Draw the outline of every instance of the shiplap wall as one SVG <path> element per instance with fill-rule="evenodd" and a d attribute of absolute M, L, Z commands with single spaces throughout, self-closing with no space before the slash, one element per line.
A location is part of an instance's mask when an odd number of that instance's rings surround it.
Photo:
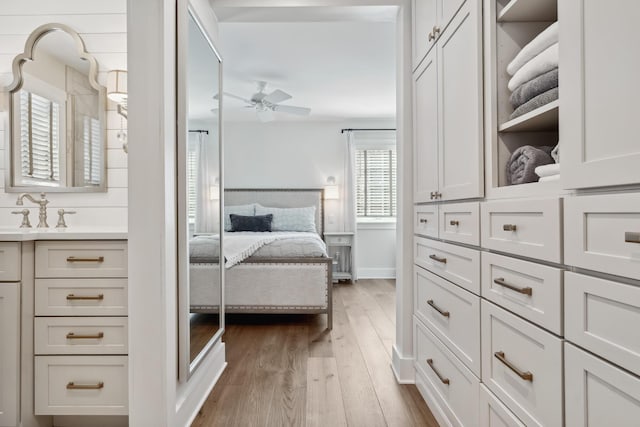
<path fill-rule="evenodd" d="M 89 52 L 98 60 L 100 72 L 98 81 L 106 86 L 106 74 L 110 69 L 127 69 L 126 0 L 0 0 L 0 91 L 12 81 L 11 66 L 13 58 L 24 50 L 24 44 L 29 34 L 40 25 L 54 22 L 68 25 L 81 35 Z M 77 211 L 77 215 L 69 216 L 67 222 L 71 226 L 127 226 L 127 158 L 116 136 L 121 124 L 120 116 L 115 112 L 115 105 L 109 102 L 107 118 L 107 177 L 108 191 L 104 193 L 48 193 L 49 205 L 49 226 L 55 226 L 58 208 L 73 209 Z M 16 207 L 17 193 L 4 193 L 5 167 L 5 133 L 6 111 L 0 111 L 0 226 L 12 226 L 20 224 L 20 216 L 10 214 Z M 30 218 L 33 225 L 37 224 L 37 207 L 26 201 L 25 206 L 31 210 Z"/>

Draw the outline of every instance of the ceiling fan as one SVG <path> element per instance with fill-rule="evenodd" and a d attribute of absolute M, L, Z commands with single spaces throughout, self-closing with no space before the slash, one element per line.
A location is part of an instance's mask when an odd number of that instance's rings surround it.
<path fill-rule="evenodd" d="M 269 122 L 275 119 L 273 112 L 279 112 L 304 116 L 309 115 L 312 110 L 309 108 L 286 105 L 280 105 L 281 102 L 291 99 L 291 95 L 281 90 L 277 89 L 270 93 L 264 93 L 267 83 L 263 81 L 257 81 L 257 88 L 259 90 L 248 99 L 227 92 L 223 92 L 225 96 L 243 101 L 247 104 L 247 108 L 255 108 L 258 119 L 262 122 Z"/>

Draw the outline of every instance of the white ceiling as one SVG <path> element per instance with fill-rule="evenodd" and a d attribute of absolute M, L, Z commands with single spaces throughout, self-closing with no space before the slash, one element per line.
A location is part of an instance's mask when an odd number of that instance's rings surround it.
<path fill-rule="evenodd" d="M 309 120 L 386 119 L 395 118 L 395 24 L 389 21 L 390 12 L 374 9 L 369 11 L 379 19 L 366 21 L 344 21 L 320 22 L 312 20 L 313 14 L 308 11 L 300 20 L 306 22 L 220 22 L 220 49 L 223 59 L 223 81 L 224 91 L 248 98 L 256 91 L 256 80 L 268 81 L 267 92 L 280 88 L 294 97 L 281 104 L 308 107 L 312 109 L 310 117 L 301 117 L 276 112 L 276 120 Z M 224 115 L 226 120 L 241 121 L 256 121 L 255 111 L 241 101 L 225 97 Z M 246 19 L 250 14 L 228 11 L 221 14 L 228 19 Z M 289 14 L 287 20 L 292 21 L 296 16 Z M 258 20 L 263 19 L 266 12 L 262 11 Z"/>

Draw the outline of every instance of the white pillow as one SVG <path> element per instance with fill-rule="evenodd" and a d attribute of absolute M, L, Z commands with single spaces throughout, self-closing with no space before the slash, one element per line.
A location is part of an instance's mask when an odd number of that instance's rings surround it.
<path fill-rule="evenodd" d="M 225 206 L 224 209 L 225 214 L 224 217 L 224 231 L 231 231 L 232 227 L 230 219 L 230 214 L 240 215 L 245 216 L 255 216 L 255 211 L 256 203 L 253 204 L 245 205 Z"/>
<path fill-rule="evenodd" d="M 315 222 L 315 214 L 316 208 L 315 206 L 296 208 L 285 208 L 265 207 L 257 204 L 255 208 L 255 214 L 260 215 L 273 214 L 272 231 L 287 231 L 310 232 L 317 232 Z"/>

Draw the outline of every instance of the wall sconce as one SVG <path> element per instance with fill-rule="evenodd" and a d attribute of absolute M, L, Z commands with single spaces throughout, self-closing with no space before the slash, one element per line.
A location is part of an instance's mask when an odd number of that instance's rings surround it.
<path fill-rule="evenodd" d="M 127 153 L 128 152 L 127 135 L 124 129 L 122 118 L 127 119 L 127 100 L 128 96 L 127 89 L 127 71 L 123 70 L 110 70 L 107 75 L 107 96 L 109 99 L 117 104 L 117 112 L 121 117 L 121 127 L 117 135 L 118 140 L 122 143 L 123 150 Z"/>
<path fill-rule="evenodd" d="M 335 177 L 331 176 L 330 175 L 327 179 L 327 185 L 324 186 L 324 199 L 327 200 L 335 200 L 339 199 L 339 190 L 337 184 L 336 186 L 336 181 Z"/>

